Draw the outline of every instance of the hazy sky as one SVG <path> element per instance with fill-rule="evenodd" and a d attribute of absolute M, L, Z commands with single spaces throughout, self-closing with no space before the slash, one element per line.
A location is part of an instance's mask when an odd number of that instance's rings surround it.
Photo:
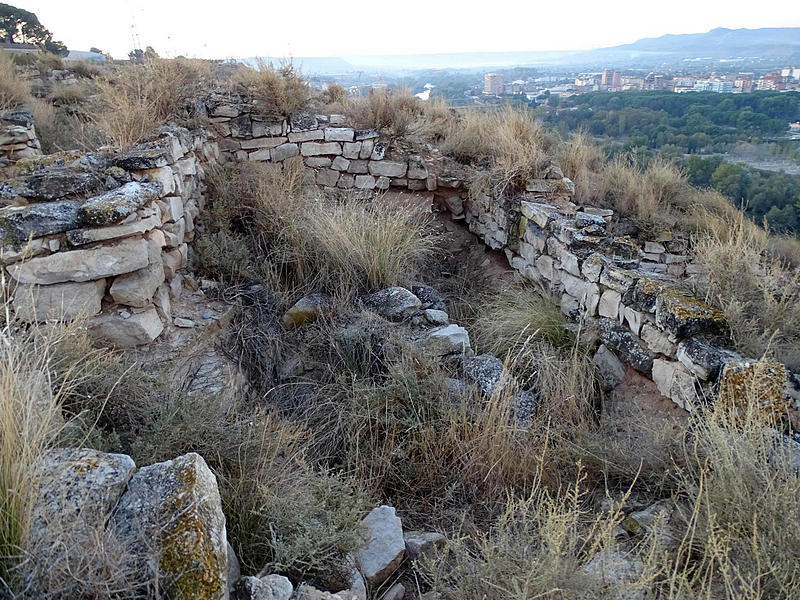
<path fill-rule="evenodd" d="M 800 26 L 800 2 L 796 0 L 662 0 L 568 0 L 541 2 L 534 0 L 445 1 L 441 0 L 306 0 L 216 1 L 128 0 L 9 0 L 13 4 L 35 12 L 46 27 L 71 48 L 86 50 L 92 45 L 123 58 L 132 47 L 152 45 L 162 56 L 182 55 L 206 58 L 223 58 L 255 56 L 326 56 L 484 51 L 585 49 L 619 44 L 669 33 L 702 32 L 717 27 L 741 28 Z"/>

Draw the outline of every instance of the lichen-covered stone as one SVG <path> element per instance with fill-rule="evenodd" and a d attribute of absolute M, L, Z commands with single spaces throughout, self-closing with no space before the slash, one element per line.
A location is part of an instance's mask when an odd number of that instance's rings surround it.
<path fill-rule="evenodd" d="M 285 312 L 282 318 L 282 324 L 285 329 L 292 329 L 317 320 L 332 306 L 332 299 L 328 294 L 322 293 L 314 293 L 306 296 L 297 301 L 292 307 Z"/>
<path fill-rule="evenodd" d="M 604 344 L 614 351 L 623 361 L 641 373 L 649 375 L 653 365 L 653 358 L 639 337 L 634 335 L 628 328 L 608 319 L 600 319 L 600 336 Z"/>
<path fill-rule="evenodd" d="M 0 183 L 0 201 L 10 201 L 17 197 L 21 197 L 34 201 L 50 201 L 84 195 L 100 188 L 102 180 L 97 173 L 83 171 L 61 166 L 38 170 L 10 181 Z"/>
<path fill-rule="evenodd" d="M 86 200 L 80 205 L 78 213 L 82 223 L 86 225 L 97 226 L 102 226 L 115 224 L 127 217 L 146 204 L 161 197 L 162 185 L 156 182 L 145 183 L 135 182 L 130 182 L 118 188 Z"/>
<path fill-rule="evenodd" d="M 423 342 L 424 351 L 434 356 L 444 356 L 452 354 L 461 354 L 471 351 L 469 335 L 466 329 L 455 324 L 452 324 L 432 330 L 428 335 Z"/>
<path fill-rule="evenodd" d="M 655 311 L 657 298 L 663 288 L 662 284 L 656 280 L 646 277 L 640 277 L 631 291 L 631 302 L 635 307 L 647 312 L 651 313 Z"/>
<path fill-rule="evenodd" d="M 724 314 L 719 310 L 674 288 L 664 288 L 658 295 L 655 308 L 657 325 L 679 338 L 686 338 L 704 332 L 721 332 L 725 326 Z"/>
<path fill-rule="evenodd" d="M 688 338 L 677 345 L 677 359 L 689 370 L 702 380 L 716 380 L 725 364 L 732 361 L 741 360 L 741 356 L 731 351 L 716 346 L 698 338 Z"/>
<path fill-rule="evenodd" d="M 219 600 L 228 598 L 227 579 L 227 546 L 225 521 L 216 479 L 201 456 L 194 452 L 171 460 L 141 468 L 131 479 L 112 516 L 115 527 L 126 539 L 144 572 L 153 564 L 157 567 L 161 588 L 172 596 L 197 600 Z"/>
<path fill-rule="evenodd" d="M 47 235 L 65 232 L 79 226 L 78 208 L 79 204 L 77 201 L 60 201 L 58 202 L 39 203 L 21 207 L 11 206 L 0 209 L 0 236 L 18 242 Z"/>
<path fill-rule="evenodd" d="M 131 171 L 158 168 L 166 166 L 170 161 L 169 149 L 165 143 L 161 141 L 155 141 L 136 145 L 122 153 L 115 159 L 114 164 L 123 169 Z"/>
<path fill-rule="evenodd" d="M 475 384 L 486 396 L 491 396 L 497 387 L 504 379 L 508 379 L 509 376 L 503 377 L 504 371 L 503 362 L 498 358 L 491 354 L 483 354 L 473 357 L 465 357 L 460 362 L 460 369 L 465 379 L 471 383 Z"/>
<path fill-rule="evenodd" d="M 766 360 L 754 361 L 732 361 L 725 364 L 720 379 L 719 394 L 718 401 L 743 410 L 753 403 L 758 407 L 772 414 L 777 417 L 786 414 L 791 402 L 784 392 L 787 381 L 787 371 L 785 366 L 780 362 Z"/>
<path fill-rule="evenodd" d="M 366 307 L 376 312 L 385 318 L 394 321 L 400 321 L 416 313 L 420 308 L 422 303 L 419 298 L 410 291 L 405 288 L 399 287 L 391 287 L 375 292 L 363 298 L 363 302 Z"/>
<path fill-rule="evenodd" d="M 108 454 L 90 449 L 65 449 L 48 451 L 41 459 L 33 476 L 38 491 L 32 496 L 34 501 L 31 516 L 30 543 L 38 561 L 47 561 L 46 553 L 54 554 L 54 561 L 61 553 L 63 547 L 69 547 L 70 542 L 79 543 L 90 536 L 102 533 L 112 509 L 120 498 L 135 468 L 134 462 L 129 456 L 118 454 Z"/>

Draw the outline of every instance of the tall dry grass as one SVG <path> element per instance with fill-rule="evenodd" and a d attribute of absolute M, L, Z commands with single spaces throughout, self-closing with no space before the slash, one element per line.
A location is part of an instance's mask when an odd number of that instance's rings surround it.
<path fill-rule="evenodd" d="M 15 73 L 14 62 L 11 56 L 5 52 L 0 52 L 0 110 L 5 110 L 18 107 L 25 104 L 31 100 L 31 89 L 30 84 Z"/>
<path fill-rule="evenodd" d="M 437 124 L 441 120 L 445 106 L 441 101 L 425 102 L 414 96 L 409 89 L 402 88 L 395 90 L 371 90 L 367 96 L 350 97 L 333 102 L 327 107 L 329 111 L 344 114 L 352 125 L 360 129 L 374 128 L 389 136 L 410 139 L 422 136 L 427 138 L 436 135 Z M 449 110 L 445 110 L 444 117 L 449 116 Z"/>
<path fill-rule="evenodd" d="M 594 204 L 601 200 L 605 190 L 603 184 L 601 174 L 606 162 L 605 157 L 599 147 L 592 139 L 588 132 L 584 130 L 579 130 L 571 135 L 568 140 L 558 145 L 556 151 L 556 160 L 565 176 L 571 179 L 575 185 L 575 202 L 586 204 Z"/>
<path fill-rule="evenodd" d="M 706 224 L 694 241 L 693 250 L 698 261 L 705 266 L 705 277 L 701 282 L 700 288 L 711 302 L 723 309 L 735 347 L 748 356 L 760 356 L 767 352 L 791 368 L 800 367 L 800 304 L 796 301 L 800 286 L 800 274 L 769 254 L 769 234 L 750 221 L 741 211 L 731 210 L 721 216 L 705 211 L 701 220 Z"/>
<path fill-rule="evenodd" d="M 489 168 L 488 176 L 475 183 L 484 191 L 490 191 L 498 197 L 510 190 L 520 189 L 528 179 L 538 178 L 542 169 L 549 164 L 553 139 L 541 123 L 534 120 L 532 112 L 507 106 L 502 110 L 487 112 L 473 110 L 462 113 L 459 119 L 453 123 L 441 146 L 441 151 L 461 161 Z"/>
<path fill-rule="evenodd" d="M 151 59 L 141 65 L 129 64 L 117 69 L 111 76 L 95 80 L 101 107 L 100 112 L 95 118 L 97 127 L 111 143 L 120 147 L 125 147 L 156 133 L 159 128 L 170 119 L 175 118 L 191 90 L 191 86 L 211 74 L 211 65 L 205 61 L 185 59 Z"/>
<path fill-rule="evenodd" d="M 287 116 L 305 107 L 309 102 L 312 96 L 312 89 L 309 83 L 303 76 L 299 68 L 294 66 L 293 61 L 283 61 L 276 67 L 270 62 L 259 58 L 255 69 L 243 66 L 237 70 L 234 80 L 237 85 L 251 95 L 256 102 L 259 111 L 268 114 L 278 116 Z"/>

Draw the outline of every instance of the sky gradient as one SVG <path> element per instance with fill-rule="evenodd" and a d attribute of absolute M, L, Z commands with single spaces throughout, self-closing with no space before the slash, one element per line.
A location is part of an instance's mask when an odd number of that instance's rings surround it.
<path fill-rule="evenodd" d="M 781 0 L 742 1 L 674 0 L 667 2 L 648 2 L 640 0 L 567 0 L 547 3 L 528 0 L 493 0 L 489 2 L 426 0 L 349 0 L 342 2 L 307 0 L 300 2 L 240 1 L 100 0 L 15 0 L 11 3 L 36 13 L 44 25 L 71 48 L 84 51 L 93 45 L 122 59 L 132 47 L 152 45 L 163 57 L 181 55 L 203 58 L 223 58 L 257 56 L 327 56 L 494 51 L 524 51 L 586 49 L 622 44 L 667 33 L 695 33 L 717 28 L 800 27 L 800 2 Z"/>

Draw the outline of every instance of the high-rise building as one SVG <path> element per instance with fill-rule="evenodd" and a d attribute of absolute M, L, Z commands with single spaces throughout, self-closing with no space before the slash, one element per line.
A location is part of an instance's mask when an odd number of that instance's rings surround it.
<path fill-rule="evenodd" d="M 601 81 L 601 86 L 604 86 L 609 89 L 621 87 L 621 75 L 618 71 L 610 69 L 605 69 L 602 74 Z"/>
<path fill-rule="evenodd" d="M 492 95 L 498 96 L 504 94 L 504 78 L 502 75 L 495 73 L 486 73 L 484 79 L 484 87 L 483 94 Z"/>

